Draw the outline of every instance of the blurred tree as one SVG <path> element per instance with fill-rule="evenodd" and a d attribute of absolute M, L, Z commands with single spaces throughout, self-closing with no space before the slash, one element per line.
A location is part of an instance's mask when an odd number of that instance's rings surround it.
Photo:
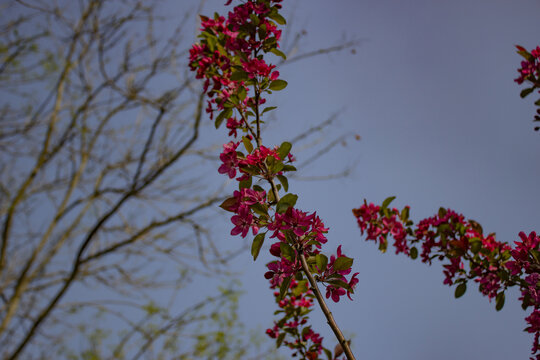
<path fill-rule="evenodd" d="M 1 3 L 0 44 L 0 339 L 2 358 L 51 358 L 51 353 L 72 358 L 171 358 L 239 358 L 253 341 L 240 339 L 241 327 L 235 319 L 237 290 L 223 288 L 214 297 L 177 300 L 193 277 L 222 273 L 235 250 L 212 241 L 209 217 L 222 199 L 221 186 L 205 174 L 215 170 L 217 147 L 209 140 L 199 140 L 204 117 L 203 92 L 186 67 L 188 50 L 194 31 L 187 31 L 197 11 L 175 14 L 174 22 L 161 2 L 147 0 L 92 0 L 64 1 L 20 0 Z M 320 130 L 333 124 L 333 117 L 297 136 L 295 142 L 322 135 Z M 291 57 L 291 61 L 355 46 L 355 40 L 326 49 Z M 302 36 L 301 32 L 289 41 L 286 51 L 295 50 Z M 325 140 L 324 151 L 341 142 L 342 138 Z M 85 345 L 72 345 L 73 336 L 84 334 Z"/>

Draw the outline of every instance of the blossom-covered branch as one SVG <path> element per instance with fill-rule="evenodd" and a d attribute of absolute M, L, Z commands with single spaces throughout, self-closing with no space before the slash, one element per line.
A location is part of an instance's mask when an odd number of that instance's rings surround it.
<path fill-rule="evenodd" d="M 469 279 L 478 283 L 480 292 L 491 300 L 495 299 L 496 311 L 501 310 L 505 301 L 505 292 L 509 287 L 516 286 L 520 287 L 523 310 L 532 307 L 532 313 L 525 319 L 528 325 L 525 331 L 534 334 L 532 352 L 535 360 L 540 360 L 540 238 L 534 231 L 527 235 L 523 232 L 518 233 L 522 242 L 516 241 L 514 247 L 496 240 L 494 233 L 484 235 L 481 225 L 449 209 L 440 208 L 438 214 L 422 220 L 415 226 L 409 218 L 409 206 L 404 207 L 401 211 L 389 206 L 394 197 L 389 197 L 380 205 L 365 203 L 353 211 L 362 233 L 367 235 L 366 240 L 372 240 L 379 244 L 379 249 L 385 253 L 391 237 L 396 254 L 403 253 L 414 260 L 420 255 L 421 261 L 430 264 L 436 259 L 443 261 L 444 284 L 455 285 L 455 298 L 461 297 L 466 291 Z"/>
<path fill-rule="evenodd" d="M 336 255 L 329 258 L 321 252 L 328 230 L 316 213 L 305 212 L 295 207 L 298 196 L 288 192 L 289 185 L 286 174 L 297 169 L 293 165 L 295 159 L 291 152 L 292 144 L 285 142 L 278 146 L 264 146 L 260 129 L 264 115 L 276 106 L 263 107 L 266 94 L 284 89 L 287 85 L 273 65 L 267 62 L 264 57 L 269 54 L 285 58 L 285 54 L 278 49 L 282 31 L 277 26 L 287 23 L 280 14 L 281 0 L 249 0 L 235 7 L 226 18 L 217 14 L 212 18 L 201 16 L 201 41 L 190 50 L 190 67 L 204 83 L 204 89 L 209 98 L 206 109 L 217 128 L 225 121 L 231 140 L 224 144 L 220 159 L 222 163 L 217 171 L 238 181 L 238 190 L 220 205 L 223 209 L 233 213 L 231 235 L 247 236 L 251 233 L 254 237 L 251 250 L 253 257 L 257 258 L 266 236 L 274 241 L 269 252 L 278 259 L 270 262 L 265 276 L 269 281 L 283 316 L 266 334 L 276 339 L 277 347 L 283 344 L 294 350 L 293 355 L 308 359 L 316 359 L 324 352 L 330 360 L 338 358 L 322 346 L 322 338 L 307 323 L 307 316 L 313 305 L 313 299 L 317 300 L 347 358 L 354 359 L 349 344 L 339 329 L 318 288 L 317 281 L 326 287 L 326 297 L 338 302 L 343 295 L 350 296 L 358 282 L 357 273 L 350 276 L 353 259 L 345 256 L 339 245 Z"/>

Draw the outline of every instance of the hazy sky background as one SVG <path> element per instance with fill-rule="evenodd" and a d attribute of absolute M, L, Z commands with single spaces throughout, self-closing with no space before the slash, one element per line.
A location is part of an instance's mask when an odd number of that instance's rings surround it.
<path fill-rule="evenodd" d="M 524 332 L 526 312 L 521 309 L 517 291 L 507 294 L 506 307 L 500 312 L 470 284 L 467 293 L 458 300 L 453 298 L 454 289 L 443 285 L 442 267 L 438 264 L 428 265 L 392 253 L 381 254 L 373 242 L 367 243 L 361 236 L 350 210 L 366 200 L 378 203 L 391 194 L 397 196 L 394 206 L 411 205 L 411 219 L 419 220 L 435 213 L 440 206 L 449 207 L 481 223 L 486 232 L 497 232 L 497 239 L 513 243 L 521 232 L 539 231 L 540 213 L 540 133 L 533 132 L 534 98 L 520 99 L 520 87 L 513 82 L 521 59 L 514 51 L 515 43 L 530 48 L 540 44 L 540 0 L 503 1 L 499 0 L 409 1 L 385 0 L 293 1 L 285 0 L 284 14 L 291 24 L 284 32 L 306 29 L 300 52 L 326 47 L 355 38 L 363 38 L 354 55 L 349 51 L 313 58 L 281 68 L 282 78 L 289 82 L 288 88 L 268 100 L 279 105 L 276 124 L 271 124 L 265 143 L 273 145 L 340 110 L 339 122 L 330 134 L 350 133 L 362 136 L 361 142 L 349 141 L 323 157 L 302 175 L 316 176 L 354 165 L 353 174 L 345 179 L 326 181 L 291 181 L 289 190 L 300 195 L 298 206 L 305 211 L 316 211 L 330 228 L 326 253 L 333 253 L 340 243 L 347 255 L 355 258 L 354 271 L 360 272 L 360 282 L 353 301 L 343 300 L 338 304 L 329 304 L 346 337 L 353 337 L 352 347 L 358 359 L 442 360 L 447 359 L 528 359 L 533 336 Z M 233 268 L 238 271 L 246 293 L 241 299 L 242 319 L 248 327 L 263 330 L 272 326 L 274 302 L 263 275 L 270 256 L 265 253 L 254 264 L 248 251 L 237 257 Z M 315 328 L 323 334 L 326 346 L 334 348 L 334 338 L 316 308 L 312 317 Z M 207 1 L 203 13 L 229 11 L 221 1 Z M 242 239 L 226 235 L 222 241 L 240 244 Z M 225 220 L 222 233 L 228 234 L 232 226 Z M 177 11 L 182 12 L 187 3 L 179 2 Z M 231 215 L 221 212 L 226 220 Z"/>

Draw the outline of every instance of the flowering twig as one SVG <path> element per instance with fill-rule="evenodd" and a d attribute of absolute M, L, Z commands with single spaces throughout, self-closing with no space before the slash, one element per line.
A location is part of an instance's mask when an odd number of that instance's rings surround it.
<path fill-rule="evenodd" d="M 349 341 L 346 340 L 337 324 L 334 319 L 332 313 L 326 304 L 322 295 L 319 290 L 315 280 L 313 276 L 309 270 L 309 267 L 306 261 L 304 254 L 301 254 L 300 257 L 304 273 L 305 273 L 314 292 L 317 300 L 327 320 L 328 325 L 330 326 L 341 346 L 348 359 L 355 359 L 349 345 Z"/>
<path fill-rule="evenodd" d="M 325 235 L 328 229 L 316 214 L 303 212 L 295 207 L 298 196 L 288 192 L 287 173 L 297 169 L 292 165 L 295 159 L 290 151 L 293 144 L 286 142 L 272 148 L 263 146 L 261 131 L 262 116 L 276 107 L 261 108 L 267 102 L 263 96 L 287 87 L 287 82 L 279 78 L 279 72 L 263 58 L 269 53 L 285 58 L 279 47 L 281 32 L 276 25 L 285 25 L 285 19 L 279 14 L 281 0 L 250 0 L 232 9 L 227 19 L 216 14 L 213 19 L 201 16 L 201 43 L 194 45 L 190 52 L 190 66 L 204 82 L 204 88 L 209 97 L 207 111 L 212 119 L 217 111 L 215 121 L 216 129 L 226 120 L 226 126 L 233 140 L 223 145 L 223 151 L 220 156 L 222 163 L 218 171 L 238 180 L 238 190 L 221 204 L 222 209 L 235 213 L 230 219 L 234 226 L 230 234 L 246 237 L 250 231 L 255 235 L 251 250 L 253 257 L 257 258 L 267 234 L 277 241 L 270 247 L 270 253 L 280 259 L 267 264 L 269 270 L 265 275 L 274 291 L 276 301 L 284 315 L 266 334 L 275 339 L 278 347 L 283 344 L 294 350 L 293 356 L 301 355 L 305 359 L 316 360 L 323 351 L 329 359 L 337 359 L 339 354 L 333 354 L 322 346 L 322 338 L 306 323 L 315 297 L 349 360 L 355 358 L 326 304 L 315 279 L 326 286 L 326 297 L 338 302 L 343 295 L 350 297 L 358 281 L 356 272 L 348 279 L 354 259 L 343 256 L 340 245 L 335 256 L 328 257 L 321 252 L 322 245 L 327 242 Z M 236 140 L 239 132 L 244 133 L 240 142 Z M 238 151 L 241 143 L 246 153 Z"/>
<path fill-rule="evenodd" d="M 468 280 L 478 283 L 480 292 L 491 300 L 495 298 L 495 307 L 498 312 L 503 308 L 505 301 L 505 291 L 509 288 L 517 285 L 520 289 L 523 310 L 531 306 L 534 311 L 525 319 L 528 325 L 525 331 L 534 334 L 532 352 L 535 360 L 540 360 L 540 238 L 534 231 L 527 235 L 520 231 L 521 242 L 515 242 L 514 248 L 495 239 L 495 234 L 484 235 L 481 225 L 449 209 L 441 208 L 435 216 L 422 220 L 414 227 L 414 223 L 409 219 L 409 207 L 400 210 L 388 207 L 394 197 L 385 199 L 381 206 L 366 203 L 353 211 L 362 233 L 367 233 L 367 239 L 377 242 L 381 251 L 387 251 L 389 237 L 393 238 L 396 253 L 403 253 L 415 260 L 419 254 L 423 262 L 430 264 L 435 259 L 448 262 L 443 265 L 445 278 L 444 283 L 450 286 L 455 285 L 455 298 L 461 297 L 466 291 Z"/>

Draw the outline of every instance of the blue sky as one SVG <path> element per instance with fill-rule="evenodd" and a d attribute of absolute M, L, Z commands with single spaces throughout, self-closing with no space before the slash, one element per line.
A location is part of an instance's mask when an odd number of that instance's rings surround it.
<path fill-rule="evenodd" d="M 348 51 L 308 59 L 280 68 L 283 77 L 290 85 L 268 101 L 279 105 L 275 123 L 268 126 L 267 145 L 273 145 L 340 110 L 338 123 L 323 136 L 335 137 L 341 134 L 360 134 L 362 141 L 347 141 L 347 146 L 339 146 L 308 167 L 302 175 L 315 176 L 353 166 L 352 174 L 344 179 L 321 181 L 291 180 L 290 190 L 300 196 L 298 204 L 305 211 L 316 211 L 330 228 L 327 252 L 332 254 L 340 243 L 346 254 L 355 258 L 354 271 L 360 271 L 360 284 L 352 302 L 343 300 L 330 306 L 346 336 L 353 336 L 352 347 L 358 359 L 490 359 L 494 360 L 527 359 L 533 337 L 523 332 L 525 312 L 521 310 L 517 291 L 508 294 L 505 308 L 500 313 L 472 285 L 462 299 L 453 299 L 453 290 L 442 284 L 442 267 L 437 264 L 430 266 L 389 252 L 381 255 L 374 244 L 364 242 L 350 212 L 366 200 L 380 203 L 386 196 L 397 195 L 395 206 L 411 205 L 411 218 L 418 220 L 435 213 L 440 206 L 449 207 L 481 223 L 486 232 L 497 232 L 497 239 L 513 243 L 520 231 L 539 231 L 540 167 L 540 134 L 533 131 L 534 100 L 519 98 L 520 87 L 513 82 L 521 58 L 514 51 L 515 43 L 530 48 L 540 43 L 540 1 L 529 0 L 505 1 L 390 1 L 389 0 L 284 1 L 284 13 L 290 24 L 283 32 L 305 29 L 307 34 L 300 43 L 299 53 L 333 45 L 345 39 L 362 39 L 354 54 Z M 264 264 L 271 256 L 264 255 L 254 264 L 246 251 L 235 264 L 247 293 L 241 298 L 242 319 L 250 327 L 263 329 L 271 326 L 274 308 L 272 296 L 263 277 Z M 333 347 L 334 340 L 319 312 L 314 311 L 313 322 L 323 335 L 328 346 Z M 222 1 L 208 1 L 203 11 L 208 14 L 227 11 Z M 242 242 L 239 238 L 227 238 L 223 241 Z M 297 155 L 302 160 L 302 150 Z"/>

